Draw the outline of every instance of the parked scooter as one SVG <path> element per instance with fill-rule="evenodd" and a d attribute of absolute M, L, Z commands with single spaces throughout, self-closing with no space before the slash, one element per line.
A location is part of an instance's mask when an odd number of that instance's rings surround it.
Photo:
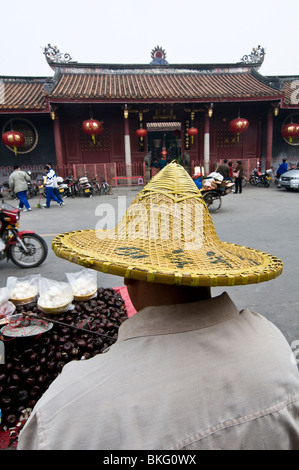
<path fill-rule="evenodd" d="M 74 191 L 72 190 L 73 186 L 72 186 L 68 183 L 67 179 L 63 179 L 63 178 L 59 176 L 56 178 L 57 182 L 57 188 L 61 197 L 63 198 L 68 197 L 73 197 L 74 199 Z"/>
<path fill-rule="evenodd" d="M 249 179 L 249 183 L 254 186 L 259 186 L 268 187 L 270 186 L 272 170 L 266 170 L 265 173 L 260 172 L 256 167 L 252 172 L 250 177 Z"/>
<path fill-rule="evenodd" d="M 18 231 L 20 216 L 20 210 L 2 201 L 0 208 L 0 260 L 7 258 L 7 262 L 10 259 L 16 265 L 21 268 L 31 268 L 39 266 L 46 259 L 48 251 L 47 245 L 44 239 L 33 231 Z"/>
<path fill-rule="evenodd" d="M 76 194 L 81 197 L 82 196 L 88 197 L 92 197 L 93 193 L 93 189 L 91 184 L 88 179 L 86 175 L 80 178 L 79 178 L 76 186 L 76 190 L 77 190 Z"/>
<path fill-rule="evenodd" d="M 68 175 L 64 180 L 64 181 L 68 186 L 68 191 L 67 195 L 72 197 L 74 198 L 76 194 L 75 180 L 73 176 L 72 175 Z"/>

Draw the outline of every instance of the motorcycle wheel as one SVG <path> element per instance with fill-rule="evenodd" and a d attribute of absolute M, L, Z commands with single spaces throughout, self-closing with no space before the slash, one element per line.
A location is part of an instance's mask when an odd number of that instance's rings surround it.
<path fill-rule="evenodd" d="M 46 243 L 44 239 L 40 236 L 34 233 L 32 234 L 23 235 L 22 241 L 25 246 L 27 250 L 26 253 L 23 248 L 20 244 L 16 243 L 9 246 L 9 257 L 14 264 L 21 268 L 31 268 L 36 267 L 43 263 L 47 256 L 48 252 L 48 248 Z"/>
<path fill-rule="evenodd" d="M 222 202 L 221 196 L 215 191 L 209 191 L 203 195 L 203 197 L 209 211 L 210 212 L 214 213 L 218 211 L 220 209 Z"/>
<path fill-rule="evenodd" d="M 255 177 L 251 176 L 249 180 L 249 183 L 254 186 L 258 185 L 257 184 L 257 179 Z"/>

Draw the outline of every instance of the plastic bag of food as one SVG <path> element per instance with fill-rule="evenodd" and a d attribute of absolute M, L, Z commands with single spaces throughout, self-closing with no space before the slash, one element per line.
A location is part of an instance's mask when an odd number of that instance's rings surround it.
<path fill-rule="evenodd" d="M 84 301 L 88 300 L 97 296 L 97 272 L 91 269 L 86 268 L 82 268 L 80 271 L 72 273 L 66 273 L 66 278 L 67 276 L 68 281 L 71 286 L 74 297 L 75 300 Z"/>
<path fill-rule="evenodd" d="M 38 308 L 45 313 L 56 314 L 70 310 L 74 308 L 72 304 L 73 298 L 73 293 L 70 284 L 66 282 L 61 282 L 41 277 L 39 280 L 39 291 Z"/>
<path fill-rule="evenodd" d="M 13 303 L 9 301 L 10 296 L 9 293 L 9 289 L 6 287 L 2 288 L 0 288 L 0 324 L 1 326 L 3 320 L 5 320 L 9 319 L 11 315 L 15 312 L 16 308 L 14 304 Z"/>
<path fill-rule="evenodd" d="M 39 290 L 39 284 L 40 274 L 36 274 L 34 275 L 29 275 L 22 278 L 12 277 L 12 276 L 7 278 L 7 287 L 9 290 L 9 295 L 10 301 L 17 305 L 24 305 L 36 301 L 38 296 Z"/>

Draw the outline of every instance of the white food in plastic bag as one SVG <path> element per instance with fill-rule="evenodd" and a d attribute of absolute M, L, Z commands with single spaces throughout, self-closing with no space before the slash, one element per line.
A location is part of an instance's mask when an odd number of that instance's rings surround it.
<path fill-rule="evenodd" d="M 15 285 L 10 291 L 10 298 L 15 299 L 22 299 L 29 298 L 37 296 L 38 292 L 38 287 L 37 287 L 33 285 L 29 283 L 31 282 L 19 282 L 15 284 Z"/>

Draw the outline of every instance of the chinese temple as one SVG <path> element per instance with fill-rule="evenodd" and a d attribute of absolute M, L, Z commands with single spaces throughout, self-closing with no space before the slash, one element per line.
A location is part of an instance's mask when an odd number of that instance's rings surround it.
<path fill-rule="evenodd" d="M 265 58 L 264 49 L 260 46 L 241 58 L 239 62 L 230 64 L 169 64 L 165 52 L 159 45 L 151 51 L 151 61 L 147 64 L 93 64 L 79 63 L 49 44 L 44 50 L 45 57 L 54 74 L 48 77 L 0 77 L 0 123 L 2 134 L 0 157 L 0 168 L 18 163 L 24 166 L 43 165 L 51 160 L 58 168 L 70 168 L 75 165 L 108 163 L 123 164 L 127 169 L 146 160 L 148 164 L 164 155 L 169 160 L 176 158 L 191 166 L 201 164 L 207 173 L 214 169 L 214 165 L 226 158 L 232 160 L 242 159 L 247 169 L 253 169 L 259 162 L 262 168 L 276 168 L 283 158 L 298 163 L 299 123 L 299 76 L 263 76 L 258 72 Z"/>

